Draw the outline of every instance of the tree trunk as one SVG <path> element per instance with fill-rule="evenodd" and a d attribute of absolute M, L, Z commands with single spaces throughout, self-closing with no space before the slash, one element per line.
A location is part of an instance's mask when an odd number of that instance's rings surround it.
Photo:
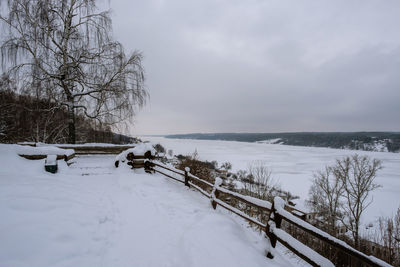
<path fill-rule="evenodd" d="M 68 127 L 69 131 L 68 136 L 68 143 L 70 144 L 74 144 L 76 143 L 75 124 L 75 119 L 74 106 L 73 99 L 68 99 Z"/>
<path fill-rule="evenodd" d="M 359 228 L 357 224 L 356 226 L 354 238 L 355 240 L 354 239 L 355 243 L 355 247 L 358 251 L 360 249 L 359 244 Z"/>

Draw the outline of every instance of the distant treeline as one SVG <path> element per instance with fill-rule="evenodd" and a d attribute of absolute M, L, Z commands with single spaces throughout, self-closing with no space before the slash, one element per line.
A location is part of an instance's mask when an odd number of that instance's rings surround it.
<path fill-rule="evenodd" d="M 0 143 L 13 143 L 27 141 L 49 143 L 66 143 L 68 138 L 68 115 L 65 107 L 56 105 L 50 101 L 41 99 L 35 97 L 17 94 L 11 91 L 0 90 Z M 129 136 L 113 133 L 110 127 L 102 125 L 97 121 L 88 119 L 83 116 L 78 114 L 75 119 L 77 127 L 77 143 L 97 142 L 118 144 L 131 143 L 135 143 L 137 139 Z"/>
<path fill-rule="evenodd" d="M 170 138 L 189 139 L 212 140 L 239 141 L 244 142 L 257 142 L 271 140 L 271 143 L 275 143 L 287 145 L 300 146 L 325 147 L 333 148 L 362 150 L 373 151 L 379 151 L 400 152 L 400 133 L 396 132 L 299 132 L 297 133 L 224 133 L 202 134 L 201 133 L 187 134 L 169 135 L 165 137 Z"/>

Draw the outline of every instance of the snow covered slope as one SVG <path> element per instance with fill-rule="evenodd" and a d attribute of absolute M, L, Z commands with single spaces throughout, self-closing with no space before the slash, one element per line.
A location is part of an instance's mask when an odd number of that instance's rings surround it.
<path fill-rule="evenodd" d="M 220 209 L 213 210 L 208 200 L 198 193 L 159 175 L 149 175 L 142 172 L 135 172 L 122 166 L 117 169 L 113 167 L 115 157 L 105 155 L 76 157 L 77 163 L 67 168 L 63 161 L 58 161 L 60 172 L 54 175 L 43 171 L 43 160 L 31 161 L 17 157 L 14 145 L 0 145 L 0 266 L 163 266 L 287 266 L 291 264 L 284 258 L 278 255 L 273 261 L 265 257 L 266 242 L 265 238 L 247 227 L 241 220 Z"/>
<path fill-rule="evenodd" d="M 160 137 L 142 137 L 143 140 L 149 140 L 155 144 L 160 143 L 167 149 L 172 149 L 175 155 L 181 154 L 185 155 L 190 154 L 197 150 L 198 154 L 201 159 L 210 161 L 215 160 L 220 164 L 227 161 L 232 163 L 233 170 L 246 169 L 251 161 L 258 160 L 263 160 L 271 168 L 274 179 L 281 183 L 283 189 L 288 190 L 294 194 L 299 196 L 303 199 L 307 198 L 311 182 L 313 172 L 320 170 L 326 165 L 334 163 L 335 159 L 356 153 L 361 155 L 365 155 L 382 160 L 383 169 L 378 172 L 376 182 L 383 186 L 372 193 L 374 200 L 370 207 L 366 210 L 363 223 L 367 224 L 374 221 L 378 216 L 392 216 L 400 205 L 400 153 L 374 152 L 348 150 L 324 148 L 304 147 L 294 146 L 227 141 L 176 139 L 172 139 Z"/>

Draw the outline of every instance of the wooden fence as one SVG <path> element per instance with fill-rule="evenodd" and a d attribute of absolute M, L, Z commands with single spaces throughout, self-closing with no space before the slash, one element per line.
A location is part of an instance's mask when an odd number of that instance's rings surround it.
<path fill-rule="evenodd" d="M 145 160 L 144 165 L 146 171 L 159 173 L 165 176 L 195 189 L 205 196 L 210 199 L 212 206 L 215 210 L 218 205 L 243 218 L 251 224 L 256 226 L 263 231 L 268 236 L 271 248 L 267 255 L 270 259 L 274 257 L 274 252 L 277 242 L 280 243 L 305 261 L 314 266 L 392 266 L 372 256 L 368 256 L 354 249 L 343 241 L 336 238 L 311 225 L 299 218 L 299 211 L 291 206 L 286 205 L 282 199 L 278 197 L 274 199 L 273 203 L 252 197 L 239 194 L 222 187 L 222 180 L 218 177 L 213 184 L 206 180 L 190 174 L 190 169 L 186 168 L 185 171 L 179 170 L 156 161 Z M 323 253 L 324 257 L 319 254 Z"/>

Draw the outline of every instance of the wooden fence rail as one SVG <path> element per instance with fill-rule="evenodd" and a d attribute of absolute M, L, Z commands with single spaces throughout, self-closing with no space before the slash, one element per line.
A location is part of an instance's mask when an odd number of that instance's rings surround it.
<path fill-rule="evenodd" d="M 268 253 L 268 258 L 273 258 L 273 251 L 278 241 L 295 254 L 313 266 L 334 266 L 331 260 L 335 260 L 334 256 L 327 258 L 322 256 L 318 253 L 316 248 L 311 248 L 307 246 L 288 233 L 288 229 L 282 228 L 282 222 L 301 229 L 315 241 L 322 241 L 331 247 L 328 249 L 333 249 L 340 251 L 341 255 L 347 255 L 355 260 L 345 261 L 345 263 L 335 261 L 336 266 L 392 266 L 372 256 L 368 256 L 356 250 L 343 241 L 336 238 L 311 225 L 299 218 L 298 214 L 299 210 L 287 205 L 281 198 L 276 197 L 272 203 L 267 201 L 240 194 L 221 187 L 222 180 L 218 177 L 214 184 L 191 174 L 187 167 L 184 171 L 176 169 L 158 162 L 147 160 L 144 165 L 147 170 L 159 173 L 169 178 L 173 179 L 197 190 L 204 195 L 209 198 L 214 209 L 219 205 L 264 230 L 269 239 L 270 244 L 272 248 Z M 221 195 L 228 196 L 248 206 L 267 214 L 265 222 L 260 221 L 237 208 L 229 204 L 226 198 L 221 197 Z M 173 176 L 179 175 L 180 178 Z"/>
<path fill-rule="evenodd" d="M 284 209 L 284 203 L 279 203 L 280 200 L 274 200 L 274 208 L 275 220 L 278 218 L 300 229 L 309 234 L 315 238 L 324 242 L 328 244 L 333 248 L 340 250 L 341 252 L 350 256 L 364 266 L 391 266 L 376 258 L 365 254 L 355 249 L 350 246 L 345 242 L 336 238 L 321 230 L 309 224 L 298 218 Z"/>

